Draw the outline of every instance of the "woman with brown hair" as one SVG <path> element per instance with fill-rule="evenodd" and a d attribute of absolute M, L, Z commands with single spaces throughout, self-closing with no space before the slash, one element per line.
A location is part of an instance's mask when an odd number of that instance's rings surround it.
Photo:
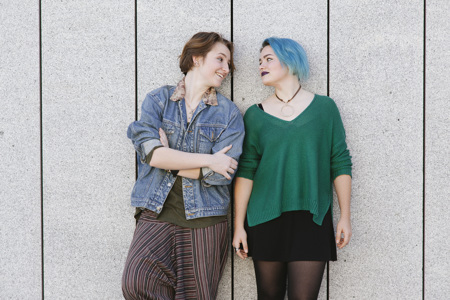
<path fill-rule="evenodd" d="M 227 228 L 227 215 L 230 199 L 230 184 L 235 172 L 242 149 L 244 134 L 243 120 L 239 110 L 234 103 L 216 91 L 229 72 L 233 71 L 233 44 L 216 33 L 198 32 L 186 43 L 180 57 L 180 68 L 185 77 L 175 86 L 164 86 L 149 93 L 143 101 L 140 120 L 130 124 L 128 134 L 138 154 L 139 175 L 131 195 L 131 202 L 138 210 L 139 217 L 123 274 L 122 288 L 125 299 L 214 299 L 217 294 L 218 284 L 226 262 L 228 245 Z"/>

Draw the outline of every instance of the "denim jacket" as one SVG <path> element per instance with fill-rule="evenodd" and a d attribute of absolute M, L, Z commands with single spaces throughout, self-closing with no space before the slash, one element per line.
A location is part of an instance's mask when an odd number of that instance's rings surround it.
<path fill-rule="evenodd" d="M 157 213 L 161 212 L 165 201 L 176 179 L 169 171 L 153 167 L 145 163 L 146 156 L 157 146 L 161 146 L 158 130 L 162 128 L 167 136 L 170 148 L 185 152 L 213 154 L 231 143 L 232 147 L 226 154 L 238 161 L 242 151 L 242 145 L 244 137 L 244 128 L 243 119 L 238 108 L 235 104 L 212 88 L 204 94 L 203 99 L 198 106 L 188 126 L 185 126 L 184 111 L 180 100 L 184 97 L 184 79 L 176 86 L 164 86 L 148 93 L 142 105 L 141 118 L 129 125 L 127 134 L 133 143 L 138 155 L 138 178 L 134 186 L 131 197 L 131 205 L 137 207 L 144 207 Z M 199 180 L 186 178 L 182 178 L 185 212 L 187 220 L 196 218 L 223 215 L 227 214 L 230 198 L 230 180 L 208 168 L 202 168 L 203 178 Z"/>

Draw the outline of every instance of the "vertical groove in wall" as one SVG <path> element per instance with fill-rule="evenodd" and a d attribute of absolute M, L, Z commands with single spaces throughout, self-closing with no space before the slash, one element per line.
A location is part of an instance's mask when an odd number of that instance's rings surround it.
<path fill-rule="evenodd" d="M 425 299 L 425 228 L 426 224 L 425 215 L 426 206 L 425 204 L 426 188 L 425 184 L 426 176 L 425 168 L 426 170 L 426 0 L 424 0 L 423 21 L 423 190 L 422 194 L 423 200 L 423 205 L 422 209 L 423 215 L 423 233 L 422 256 L 422 299 Z"/>
<path fill-rule="evenodd" d="M 135 0 L 134 6 L 135 12 L 134 10 L 134 15 L 135 45 L 135 120 L 137 120 L 138 116 L 138 47 L 137 26 L 137 0 Z M 137 153 L 135 152 L 135 177 L 137 180 L 138 174 Z"/>
<path fill-rule="evenodd" d="M 231 254 L 231 299 L 234 300 L 234 259 L 235 257 L 234 253 L 234 249 L 232 249 Z M 234 194 L 232 191 L 230 200 L 231 204 L 231 239 L 233 238 L 234 228 Z M 231 33 L 230 38 L 232 43 L 234 42 L 233 29 L 233 0 L 231 0 L 230 5 L 230 22 L 231 26 L 230 31 Z M 233 81 L 234 74 L 232 74 L 231 79 L 231 101 L 235 102 L 234 101 L 234 79 Z M 234 184 L 231 185 L 234 187 Z"/>
<path fill-rule="evenodd" d="M 40 105 L 39 103 L 40 111 L 40 172 L 40 182 L 41 220 L 41 285 L 42 299 L 44 299 L 44 226 L 43 199 L 44 201 L 43 192 L 43 131 L 42 124 L 43 126 L 42 92 L 42 31 L 42 10 L 41 8 L 42 4 L 39 0 L 39 81 Z"/>
<path fill-rule="evenodd" d="M 327 0 L 327 96 L 330 96 L 330 45 L 330 2 L 331 1 Z M 327 282 L 326 287 L 326 296 L 327 300 L 329 300 L 330 294 L 330 277 L 329 262 L 327 262 L 326 265 Z"/>
<path fill-rule="evenodd" d="M 327 96 L 331 96 L 329 94 L 330 88 L 329 90 L 330 74 L 330 54 L 329 56 L 330 48 L 330 2 L 331 1 L 327 0 Z"/>

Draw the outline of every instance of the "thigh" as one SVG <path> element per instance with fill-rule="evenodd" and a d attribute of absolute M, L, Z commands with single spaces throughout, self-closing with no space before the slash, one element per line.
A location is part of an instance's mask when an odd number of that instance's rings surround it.
<path fill-rule="evenodd" d="M 177 227 L 181 229 L 176 234 L 177 245 L 176 249 L 177 271 L 177 282 L 175 299 L 215 299 L 217 295 L 218 285 L 226 264 L 228 248 L 228 226 L 226 220 L 215 225 L 204 228 L 193 229 Z"/>
<path fill-rule="evenodd" d="M 288 263 L 288 299 L 317 299 L 322 281 L 324 270 L 326 263 L 325 261 L 294 261 Z"/>
<path fill-rule="evenodd" d="M 125 299 L 173 299 L 175 293 L 174 288 L 176 283 L 175 266 L 175 261 L 172 259 L 174 250 L 174 237 L 172 233 L 174 225 L 164 222 L 157 221 L 155 216 L 149 212 L 144 212 L 138 222 L 129 251 L 122 278 L 122 288 Z"/>
<path fill-rule="evenodd" d="M 257 286 L 258 300 L 281 300 L 285 298 L 286 289 L 287 263 L 283 262 L 275 261 L 266 261 L 254 260 L 254 264 Z"/>

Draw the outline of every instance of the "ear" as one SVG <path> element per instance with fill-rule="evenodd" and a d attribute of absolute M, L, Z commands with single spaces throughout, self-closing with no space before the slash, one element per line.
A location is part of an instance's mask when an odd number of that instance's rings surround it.
<path fill-rule="evenodd" d="M 192 57 L 194 66 L 200 66 L 200 65 L 203 61 L 203 57 L 199 56 L 194 56 Z"/>

